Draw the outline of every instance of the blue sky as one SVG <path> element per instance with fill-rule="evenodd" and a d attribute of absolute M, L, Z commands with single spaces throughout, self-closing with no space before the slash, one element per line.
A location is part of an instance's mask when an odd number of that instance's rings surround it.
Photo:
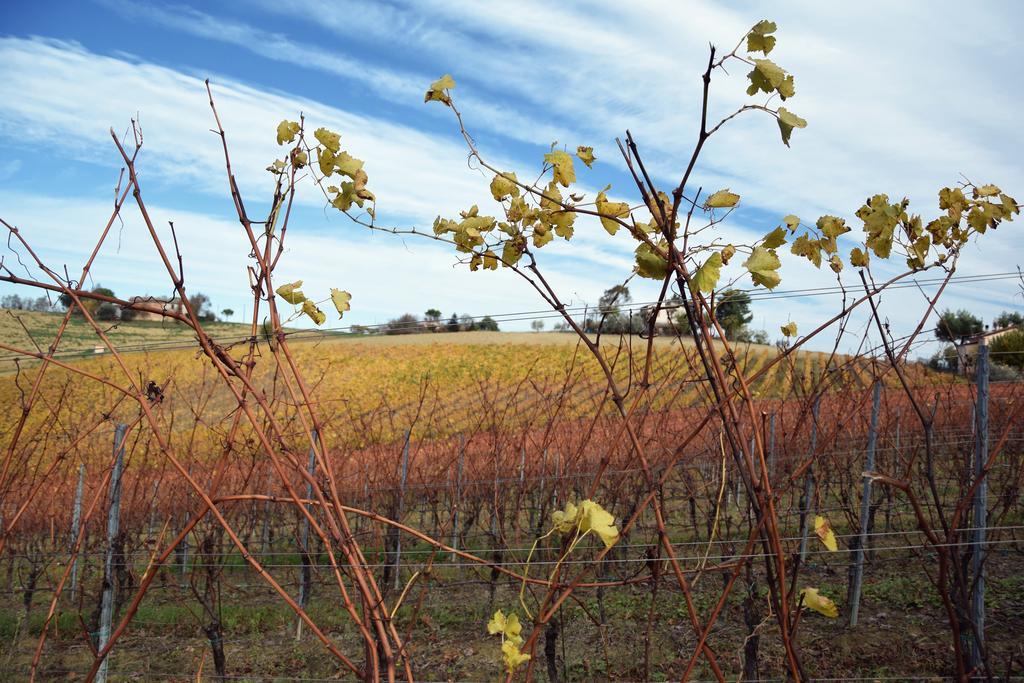
<path fill-rule="evenodd" d="M 859 225 L 852 213 L 872 193 L 906 196 L 926 218 L 935 214 L 936 190 L 961 178 L 998 184 L 1020 200 L 1024 194 L 1019 125 L 1021 65 L 1015 29 L 1024 17 L 1022 6 L 1013 2 L 984 3 L 969 10 L 955 3 L 630 3 L 330 2 L 299 0 L 181 4 L 104 0 L 0 7 L 0 216 L 16 224 L 50 262 L 77 273 L 108 213 L 120 166 L 106 130 L 124 131 L 137 114 L 147 139 L 140 165 L 144 193 L 160 226 L 174 220 L 186 259 L 186 286 L 209 294 L 217 307 L 243 311 L 247 290 L 245 245 L 234 217 L 202 82 L 210 77 L 251 214 L 267 202 L 272 180 L 263 169 L 280 151 L 273 140 L 276 123 L 304 112 L 310 124 L 340 131 L 344 146 L 365 160 L 382 225 L 428 226 L 436 214 L 452 215 L 476 202 L 492 213 L 486 178 L 466 168 L 464 148 L 447 108 L 421 102 L 426 85 L 443 73 L 454 74 L 458 102 L 485 157 L 523 177 L 535 175 L 550 143 L 593 145 L 599 160 L 591 172 L 579 167 L 581 190 L 591 193 L 612 182 L 614 196 L 637 203 L 613 141 L 629 127 L 658 181 L 673 187 L 693 145 L 702 71 L 709 41 L 728 52 L 750 25 L 767 16 L 779 23 L 778 46 L 771 56 L 797 77 L 791 109 L 810 121 L 786 149 L 767 115 L 740 116 L 711 139 L 694 183 L 712 190 L 728 187 L 744 196 L 741 207 L 715 235 L 729 241 L 752 241 L 794 212 L 808 222 L 827 212 Z M 306 192 L 302 196 L 277 281 L 304 278 L 307 292 L 339 287 L 354 294 L 346 323 L 370 324 L 432 307 L 476 315 L 538 310 L 540 299 L 510 273 L 468 273 L 448 250 L 427 241 L 368 234 Z M 602 290 L 628 277 L 632 252 L 628 236 L 608 237 L 597 223 L 580 220 L 573 243 L 552 245 L 541 253 L 541 266 L 568 302 L 595 302 Z M 136 216 L 130 211 L 95 268 L 94 279 L 124 296 L 169 292 Z M 1022 259 L 1020 224 L 1009 224 L 966 249 L 958 272 L 969 274 L 1013 271 Z M 790 318 L 807 331 L 839 304 L 835 297 L 785 298 L 755 305 L 755 325 L 776 332 Z M 952 287 L 945 305 L 970 307 L 988 318 L 1006 308 L 1024 309 L 1019 283 L 1006 281 Z M 712 120 L 748 101 L 740 64 L 712 82 Z M 905 290 L 887 295 L 885 310 L 896 333 L 906 332 L 923 309 L 921 292 Z M 836 279 L 793 257 L 784 256 L 783 289 L 832 286 Z M 633 285 L 636 300 L 654 297 L 655 285 Z M 867 321 L 855 317 L 850 332 L 862 332 Z"/>

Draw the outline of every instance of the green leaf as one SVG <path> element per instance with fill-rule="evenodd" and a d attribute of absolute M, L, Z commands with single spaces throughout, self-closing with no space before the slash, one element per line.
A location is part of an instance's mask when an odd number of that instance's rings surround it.
<path fill-rule="evenodd" d="M 451 100 L 447 91 L 456 87 L 455 82 L 451 75 L 446 74 L 431 84 L 424 98 L 424 102 L 439 101 L 448 106 L 451 106 Z"/>
<path fill-rule="evenodd" d="M 754 69 L 747 74 L 752 84 L 747 88 L 747 94 L 752 96 L 761 91 L 770 94 L 776 91 L 786 79 L 786 74 L 784 70 L 769 59 L 754 59 Z"/>
<path fill-rule="evenodd" d="M 559 183 L 564 187 L 567 187 L 576 180 L 572 158 L 569 154 L 561 150 L 556 150 L 544 155 L 544 161 L 553 166 L 553 176 L 555 181 Z"/>
<path fill-rule="evenodd" d="M 642 277 L 652 279 L 660 280 L 665 278 L 668 272 L 668 266 L 667 262 L 654 252 L 647 243 L 641 243 L 635 252 L 637 268 L 637 273 Z"/>
<path fill-rule="evenodd" d="M 280 286 L 275 290 L 278 296 L 282 297 L 286 301 L 294 305 L 299 305 L 306 301 L 306 297 L 298 288 L 302 286 L 303 281 L 299 280 L 292 283 L 285 284 Z"/>
<path fill-rule="evenodd" d="M 277 143 L 280 145 L 293 142 L 300 129 L 300 124 L 297 122 L 285 120 L 280 122 L 277 128 Z"/>
<path fill-rule="evenodd" d="M 576 156 L 589 168 L 592 168 L 592 165 L 596 158 L 593 153 L 593 148 L 588 146 L 577 146 Z"/>
<path fill-rule="evenodd" d="M 718 252 L 714 252 L 696 271 L 693 276 L 691 285 L 702 292 L 708 293 L 712 292 L 717 284 L 720 277 L 720 272 L 723 265 L 723 256 Z"/>
<path fill-rule="evenodd" d="M 731 192 L 728 188 L 718 191 L 709 196 L 704 203 L 704 209 L 717 208 L 730 208 L 735 206 L 740 200 L 740 195 Z"/>
<path fill-rule="evenodd" d="M 797 328 L 797 324 L 793 321 L 791 321 L 781 327 L 781 331 L 784 336 L 789 337 L 796 337 L 798 333 Z"/>
<path fill-rule="evenodd" d="M 761 246 L 767 249 L 771 249 L 776 248 L 786 243 L 787 233 L 786 229 L 780 226 L 779 226 L 765 236 Z"/>
<path fill-rule="evenodd" d="M 773 49 L 776 43 L 776 38 L 768 34 L 776 32 L 777 28 L 776 23 L 766 20 L 762 20 L 751 29 L 747 36 L 747 52 L 761 52 L 766 55 Z"/>
<path fill-rule="evenodd" d="M 333 288 L 331 290 L 331 300 L 336 309 L 339 314 L 339 318 L 343 317 L 344 312 L 350 310 L 350 305 L 351 295 L 349 292 Z"/>
<path fill-rule="evenodd" d="M 493 178 L 490 184 L 490 190 L 495 200 L 500 201 L 509 197 L 518 197 L 520 192 L 516 180 L 516 174 L 510 172 L 497 175 Z"/>
<path fill-rule="evenodd" d="M 314 133 L 315 138 L 326 148 L 336 154 L 340 149 L 340 135 L 325 128 L 322 127 L 317 129 Z"/>
<path fill-rule="evenodd" d="M 791 134 L 794 128 L 806 128 L 807 122 L 803 119 L 789 111 L 783 107 L 779 107 L 778 112 L 778 123 L 784 144 L 788 147 Z"/>
<path fill-rule="evenodd" d="M 755 285 L 762 285 L 772 290 L 781 282 L 781 278 L 777 271 L 781 267 L 781 263 L 774 250 L 767 249 L 761 246 L 756 246 L 753 250 L 750 257 L 742 264 L 750 273 Z"/>

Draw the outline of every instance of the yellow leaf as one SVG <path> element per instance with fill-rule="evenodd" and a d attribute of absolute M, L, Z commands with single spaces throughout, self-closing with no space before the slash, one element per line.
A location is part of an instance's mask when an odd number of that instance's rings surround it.
<path fill-rule="evenodd" d="M 740 199 L 740 195 L 730 192 L 728 188 L 718 191 L 709 196 L 704 203 L 704 209 L 715 208 L 730 208 L 735 206 Z"/>
<path fill-rule="evenodd" d="M 292 142 L 300 129 L 299 123 L 286 120 L 280 122 L 277 128 L 277 141 L 279 145 Z"/>
<path fill-rule="evenodd" d="M 820 594 L 817 588 L 805 587 L 800 592 L 804 606 L 809 608 L 829 618 L 838 618 L 838 609 L 832 600 L 825 596 Z"/>
<path fill-rule="evenodd" d="M 507 639 L 502 645 L 503 659 L 506 669 L 509 673 L 513 673 L 516 668 L 532 658 L 529 654 L 525 654 L 520 651 L 518 644 L 514 643 Z"/>
<path fill-rule="evenodd" d="M 573 503 L 567 502 L 564 510 L 557 510 L 552 513 L 551 517 L 554 527 L 562 534 L 573 532 L 578 526 L 579 522 L 579 511 Z"/>
<path fill-rule="evenodd" d="M 578 146 L 576 154 L 579 159 L 589 168 L 591 168 L 593 163 L 596 159 L 593 153 L 593 148 L 586 146 Z"/>
<path fill-rule="evenodd" d="M 516 182 L 516 174 L 510 172 L 497 175 L 493 178 L 490 184 L 490 190 L 495 200 L 500 201 L 509 197 L 519 197 L 519 188 Z"/>
<path fill-rule="evenodd" d="M 333 153 L 337 153 L 340 149 L 340 135 L 325 128 L 322 127 L 317 129 L 314 133 L 315 138 L 326 148 Z"/>
<path fill-rule="evenodd" d="M 800 219 L 796 215 L 790 214 L 783 218 L 783 222 L 784 222 L 791 233 L 794 232 L 800 223 Z"/>
<path fill-rule="evenodd" d="M 764 236 L 761 246 L 768 249 L 777 248 L 786 242 L 786 230 L 780 226 Z"/>
<path fill-rule="evenodd" d="M 869 259 L 868 254 L 863 251 L 859 248 L 855 248 L 851 250 L 850 257 L 850 263 L 855 267 L 867 267 L 869 264 Z"/>
<path fill-rule="evenodd" d="M 581 502 L 581 517 L 580 528 L 581 532 L 593 531 L 602 540 L 606 547 L 610 547 L 618 541 L 619 533 L 614 524 L 614 517 L 597 503 L 588 499 Z"/>
<path fill-rule="evenodd" d="M 303 281 L 299 280 L 292 283 L 281 285 L 276 289 L 276 293 L 288 302 L 294 305 L 299 305 L 306 301 L 306 297 L 298 288 L 302 286 Z"/>
<path fill-rule="evenodd" d="M 331 290 L 331 296 L 332 302 L 339 314 L 339 318 L 343 317 L 344 312 L 350 310 L 350 303 L 351 295 L 349 292 L 333 288 Z"/>
<path fill-rule="evenodd" d="M 797 323 L 791 321 L 785 325 L 781 326 L 781 330 L 783 335 L 787 337 L 793 337 L 797 336 Z"/>
<path fill-rule="evenodd" d="M 828 521 L 824 516 L 815 516 L 814 523 L 815 531 L 822 542 L 829 551 L 836 552 L 838 548 L 836 537 Z"/>
<path fill-rule="evenodd" d="M 496 611 L 487 625 L 487 630 L 490 635 L 495 635 L 500 633 L 504 633 L 507 620 L 502 610 L 500 609 Z"/>
<path fill-rule="evenodd" d="M 622 218 L 629 215 L 629 207 L 628 203 L 622 202 L 608 202 L 604 190 L 597 195 L 596 202 L 597 211 L 601 214 L 600 219 L 602 225 L 609 234 L 614 236 L 621 225 L 614 218 Z"/>
<path fill-rule="evenodd" d="M 451 101 L 450 97 L 446 91 L 456 87 L 455 82 L 451 75 L 446 74 L 431 84 L 425 96 L 424 102 L 435 101 L 443 102 L 447 106 L 451 106 Z"/>
<path fill-rule="evenodd" d="M 544 155 L 544 159 L 545 163 L 551 164 L 553 168 L 553 179 L 564 187 L 567 187 L 576 180 L 572 158 L 569 154 L 561 150 L 556 150 Z"/>
<path fill-rule="evenodd" d="M 302 303 L 302 313 L 311 318 L 316 325 L 322 325 L 326 320 L 326 315 L 316 306 L 314 302 L 306 298 Z"/>

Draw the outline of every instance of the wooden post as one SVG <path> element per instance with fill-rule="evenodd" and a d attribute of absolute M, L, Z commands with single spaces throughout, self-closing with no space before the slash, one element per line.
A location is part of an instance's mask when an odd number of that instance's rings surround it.
<path fill-rule="evenodd" d="M 81 528 L 81 514 L 84 489 L 85 466 L 83 462 L 80 466 L 73 511 L 70 546 L 73 553 L 75 547 L 79 542 L 80 535 L 83 531 Z M 82 549 L 80 548 L 78 553 L 75 554 L 73 562 L 70 580 L 70 601 L 75 604 L 77 594 L 79 570 L 79 555 Z"/>
<path fill-rule="evenodd" d="M 871 486 L 872 480 L 870 474 L 875 470 L 875 459 L 881 395 L 881 381 L 876 380 L 873 389 L 873 398 L 868 440 L 865 470 L 862 481 L 862 494 L 860 514 L 860 531 L 854 557 L 854 571 L 851 592 L 849 621 L 851 628 L 857 626 L 862 585 L 864 558 L 868 539 L 870 518 Z"/>
<path fill-rule="evenodd" d="M 109 500 L 107 530 L 107 547 L 105 557 L 97 649 L 100 650 L 105 647 L 110 637 L 112 624 L 115 594 L 114 558 L 119 532 L 119 510 L 121 498 L 121 479 L 123 471 L 124 441 L 127 426 L 119 424 L 115 427 L 114 446 L 115 461 L 109 485 Z M 106 683 L 108 671 L 108 659 L 104 657 L 94 680 L 100 683 Z"/>

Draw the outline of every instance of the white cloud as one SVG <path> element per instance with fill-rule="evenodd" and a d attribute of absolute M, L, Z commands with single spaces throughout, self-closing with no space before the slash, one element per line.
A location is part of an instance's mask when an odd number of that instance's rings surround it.
<path fill-rule="evenodd" d="M 511 8 L 452 0 L 396 5 L 360 3 L 339 14 L 319 0 L 262 2 L 263 9 L 335 31 L 342 39 L 328 51 L 284 35 L 186 10 L 155 17 L 166 26 L 246 47 L 266 57 L 361 80 L 384 100 L 419 106 L 422 80 L 450 67 L 460 84 L 457 95 L 484 151 L 497 145 L 490 132 L 544 143 L 554 135 L 565 142 L 595 144 L 601 163 L 617 164 L 612 138 L 630 126 L 658 179 L 673 179 L 684 166 L 693 140 L 701 71 L 709 39 L 728 50 L 756 16 L 712 3 L 566 6 L 524 1 Z M 1019 164 L 1021 141 L 1014 118 L 1022 97 L 1015 88 L 1015 4 L 982 6 L 966 20 L 985 25 L 984 41 L 944 17 L 962 14 L 954 4 L 921 3 L 838 6 L 786 2 L 773 5 L 772 16 L 780 25 L 779 46 L 772 56 L 797 75 L 797 93 L 791 108 L 810 120 L 808 129 L 796 132 L 791 151 L 781 146 L 774 122 L 763 116 L 740 117 L 712 139 L 694 182 L 711 189 L 728 186 L 744 195 L 744 206 L 780 215 L 794 212 L 810 220 L 824 212 L 847 216 L 872 192 L 906 195 L 928 216 L 938 187 L 955 182 L 960 171 L 973 179 L 997 182 L 1019 197 L 1024 180 Z M 0 42 L 0 57 L 9 68 L 0 86 L 0 133 L 59 144 L 77 157 L 114 164 L 105 129 L 140 110 L 147 132 L 146 177 L 223 197 L 223 171 L 199 77 L 144 62 L 103 57 L 64 43 L 10 39 Z M 269 187 L 261 170 L 277 151 L 268 124 L 302 109 L 315 122 L 338 128 L 356 155 L 367 159 L 371 185 L 381 200 L 382 216 L 420 222 L 467 207 L 486 193 L 480 177 L 466 169 L 464 150 L 453 136 L 440 140 L 413 119 L 402 125 L 216 76 L 214 84 L 244 190 Z M 593 226 L 577 230 L 579 248 L 550 247 L 552 269 L 566 274 L 569 290 L 591 298 L 626 272 L 630 250 Z M 1018 225 L 1010 224 L 965 250 L 960 273 L 1014 270 L 1021 252 Z M 421 261 L 402 262 L 414 269 L 429 261 L 437 279 L 420 280 L 411 288 L 424 301 L 436 288 L 446 296 L 482 296 L 479 275 L 469 281 L 452 271 L 449 253 L 409 241 Z M 1021 301 L 1010 284 L 952 288 L 945 305 L 969 305 L 987 317 Z M 790 315 L 807 331 L 833 306 L 811 297 L 754 308 L 772 334 Z M 744 67 L 713 83 L 713 112 L 720 117 L 745 101 Z M 783 287 L 830 286 L 833 278 L 786 255 Z M 920 294 L 906 290 L 886 296 L 898 334 L 914 322 L 907 311 L 920 308 Z M 511 311 L 535 308 L 522 284 L 509 282 L 507 291 L 487 290 Z M 775 224 L 757 226 L 746 212 L 741 221 L 717 230 L 724 241 L 763 234 Z M 370 241 L 363 262 L 392 264 L 396 241 L 386 238 Z M 305 253 L 297 240 L 292 253 L 315 260 L 332 252 L 326 242 Z M 637 299 L 650 297 L 655 286 L 636 284 Z M 367 287 L 384 285 L 367 269 Z M 388 314 L 413 306 L 394 304 Z"/>

